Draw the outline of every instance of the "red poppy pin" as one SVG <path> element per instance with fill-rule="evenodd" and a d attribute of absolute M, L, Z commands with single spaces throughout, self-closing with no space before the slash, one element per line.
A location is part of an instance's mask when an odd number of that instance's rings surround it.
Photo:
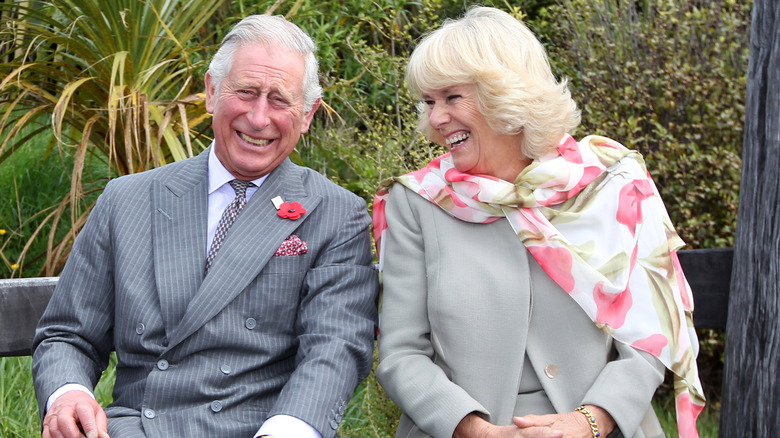
<path fill-rule="evenodd" d="M 296 202 L 278 202 L 281 198 L 277 197 L 272 201 L 275 201 L 274 204 L 277 208 L 277 213 L 279 217 L 288 219 L 292 220 L 296 220 L 303 216 L 307 211 L 300 203 Z"/>

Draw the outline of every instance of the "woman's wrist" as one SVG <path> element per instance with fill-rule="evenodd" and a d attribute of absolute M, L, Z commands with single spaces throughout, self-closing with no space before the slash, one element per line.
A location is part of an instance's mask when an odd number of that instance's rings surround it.
<path fill-rule="evenodd" d="M 590 430 L 592 438 L 604 438 L 612 432 L 616 425 L 615 421 L 609 413 L 601 407 L 593 405 L 581 405 L 574 410 L 583 415 L 588 427 Z"/>

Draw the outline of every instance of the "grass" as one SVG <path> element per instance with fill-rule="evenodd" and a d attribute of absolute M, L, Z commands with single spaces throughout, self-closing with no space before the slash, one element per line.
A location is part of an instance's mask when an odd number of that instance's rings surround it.
<path fill-rule="evenodd" d="M 41 234 L 32 244 L 23 258 L 22 251 L 26 243 L 48 212 L 49 207 L 57 205 L 70 188 L 70 176 L 67 170 L 71 166 L 72 158 L 66 154 L 60 155 L 49 133 L 35 137 L 23 146 L 0 165 L 0 228 L 7 231 L 0 239 L 0 278 L 22 277 L 22 270 L 26 271 L 26 276 L 35 276 L 43 265 L 44 260 L 38 256 L 45 253 L 48 236 Z M 21 265 L 21 269 L 11 267 L 15 264 Z"/>
<path fill-rule="evenodd" d="M 0 438 L 26 438 L 40 435 L 40 425 L 31 377 L 31 357 L 0 358 Z M 338 434 L 344 438 L 391 438 L 397 423 L 400 411 L 386 396 L 372 374 L 357 388 L 351 401 L 348 406 L 346 414 Z M 654 407 L 667 437 L 676 437 L 676 428 L 673 399 L 669 396 L 661 396 L 654 399 Z M 700 438 L 714 438 L 718 436 L 719 413 L 716 407 L 708 406 L 700 417 L 698 422 Z M 108 367 L 96 389 L 96 397 L 104 406 L 111 402 L 111 392 L 115 376 L 115 356 Z"/>

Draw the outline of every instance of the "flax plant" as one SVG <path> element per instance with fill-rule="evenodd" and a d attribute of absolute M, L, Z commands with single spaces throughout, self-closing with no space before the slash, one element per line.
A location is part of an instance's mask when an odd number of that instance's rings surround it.
<path fill-rule="evenodd" d="M 222 2 L 213 0 L 29 0 L 0 4 L 0 79 L 0 165 L 34 136 L 53 133 L 58 154 L 73 157 L 70 192 L 44 217 L 49 236 L 42 275 L 55 275 L 64 263 L 73 239 L 83 225 L 96 197 L 109 178 L 142 171 L 193 155 L 203 149 L 209 140 L 203 134 L 208 128 L 202 84 L 193 82 L 201 77 L 210 47 L 200 43 L 210 41 L 210 35 L 199 34 Z M 66 233 L 56 233 L 62 223 L 68 224 Z M 42 225 L 30 239 L 36 239 L 43 229 Z"/>

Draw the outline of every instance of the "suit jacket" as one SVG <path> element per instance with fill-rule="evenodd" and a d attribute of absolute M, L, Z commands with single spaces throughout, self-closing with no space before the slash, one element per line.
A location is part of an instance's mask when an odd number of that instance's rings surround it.
<path fill-rule="evenodd" d="M 66 382 L 93 387 L 105 367 L 111 350 L 116 349 L 118 361 L 113 403 L 106 409 L 111 437 L 144 436 L 152 437 L 195 436 L 251 437 L 267 417 L 282 413 L 304 420 L 327 437 L 334 436 L 355 386 L 370 372 L 376 321 L 377 273 L 373 265 L 365 202 L 312 170 L 297 166 L 286 160 L 270 173 L 233 224 L 210 270 L 204 278 L 207 234 L 207 150 L 199 156 L 146 172 L 112 180 L 106 187 L 74 245 L 51 301 L 40 322 L 34 341 L 33 375 L 42 416 L 48 396 Z M 308 212 L 298 220 L 280 218 L 270 199 L 277 197 L 301 203 Z M 284 240 L 294 234 L 307 244 L 308 254 L 294 256 L 273 256 Z"/>
<path fill-rule="evenodd" d="M 615 341 L 595 326 L 585 313 L 537 264 L 505 219 L 488 224 L 475 224 L 461 221 L 397 183 L 390 193 L 386 206 L 387 231 L 383 241 L 383 293 L 380 320 L 378 381 L 404 412 L 396 437 L 450 437 L 461 418 L 474 411 L 495 425 L 511 425 L 514 415 L 572 412 L 580 403 L 602 406 L 613 416 L 623 434 L 629 437 L 664 436 L 650 405 L 656 387 L 663 381 L 664 367 L 656 358 Z M 522 391 L 527 381 L 535 385 L 536 391 Z"/>

